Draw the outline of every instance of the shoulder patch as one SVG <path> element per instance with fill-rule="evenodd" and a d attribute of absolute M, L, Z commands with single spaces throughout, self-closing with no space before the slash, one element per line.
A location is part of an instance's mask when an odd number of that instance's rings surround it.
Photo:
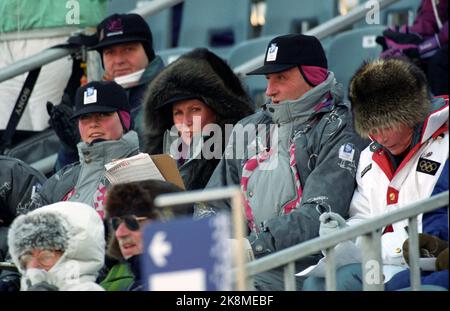
<path fill-rule="evenodd" d="M 439 168 L 441 164 L 441 163 L 427 159 L 423 158 L 419 158 L 418 165 L 417 163 L 416 171 L 434 176 Z"/>
<path fill-rule="evenodd" d="M 363 177 L 372 167 L 372 163 L 371 163 L 365 167 L 362 171 L 361 174 L 361 178 L 363 178 Z"/>

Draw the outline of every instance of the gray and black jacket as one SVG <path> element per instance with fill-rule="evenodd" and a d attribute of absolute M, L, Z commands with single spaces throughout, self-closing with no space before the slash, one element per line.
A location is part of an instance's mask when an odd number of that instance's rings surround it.
<path fill-rule="evenodd" d="M 273 169 L 256 171 L 249 181 L 247 193 L 254 216 L 261 229 L 259 233 L 253 232 L 247 237 L 250 241 L 256 257 L 263 256 L 308 240 L 318 236 L 320 214 L 325 211 L 332 211 L 346 217 L 355 186 L 355 174 L 360 152 L 368 144 L 354 133 L 350 106 L 342 101 L 342 92 L 341 85 L 336 83 L 334 75 L 331 71 L 327 80 L 306 93 L 298 100 L 266 105 L 264 111 L 258 112 L 240 121 L 238 125 L 274 125 L 278 130 L 279 161 Z M 255 153 L 255 149 L 261 142 L 254 137 L 237 135 L 235 140 L 230 140 L 222 159 L 213 174 L 206 188 L 211 188 L 240 184 L 244 165 Z M 302 191 L 300 206 L 286 215 L 283 210 L 283 203 L 296 198 L 297 194 L 289 164 L 289 146 L 292 142 L 295 146 L 295 166 L 299 174 Z M 195 215 L 199 217 L 210 215 L 222 210 L 230 210 L 229 202 L 217 201 L 207 206 L 203 205 L 196 206 Z M 239 157 L 236 152 L 236 145 L 244 146 L 244 154 Z M 346 155 L 342 153 L 345 146 L 350 150 Z M 316 106 L 320 102 L 327 103 L 322 106 Z M 303 107 L 313 107 L 309 111 Z M 304 267 L 312 264 L 311 260 Z"/>
<path fill-rule="evenodd" d="M 138 154 L 139 148 L 137 134 L 133 131 L 129 131 L 118 140 L 112 140 L 97 142 L 91 145 L 81 142 L 77 145 L 80 161 L 74 164 L 69 165 L 63 168 L 55 174 L 45 183 L 40 191 L 34 195 L 31 201 L 21 213 L 25 213 L 39 207 L 61 201 L 67 200 L 85 203 L 93 207 L 103 216 L 103 204 L 105 193 L 97 190 L 103 186 L 108 188 L 109 184 L 104 175 L 105 169 L 104 165 L 114 160 L 128 157 Z"/>
<path fill-rule="evenodd" d="M 7 253 L 7 243 L 6 243 L 8 228 L 17 215 L 17 211 L 22 209 L 30 200 L 33 193 L 38 191 L 46 181 L 46 177 L 41 173 L 24 162 L 18 159 L 4 156 L 0 156 L 0 241 L 0 261 L 4 261 Z"/>

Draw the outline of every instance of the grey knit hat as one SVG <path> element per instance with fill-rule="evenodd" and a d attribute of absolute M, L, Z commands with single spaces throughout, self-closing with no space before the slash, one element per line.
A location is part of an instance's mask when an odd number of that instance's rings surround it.
<path fill-rule="evenodd" d="M 69 239 L 68 230 L 68 224 L 64 216 L 58 213 L 33 213 L 19 216 L 13 221 L 8 234 L 8 243 L 11 254 L 13 258 L 17 258 L 34 249 L 39 249 L 65 251 L 67 248 Z"/>

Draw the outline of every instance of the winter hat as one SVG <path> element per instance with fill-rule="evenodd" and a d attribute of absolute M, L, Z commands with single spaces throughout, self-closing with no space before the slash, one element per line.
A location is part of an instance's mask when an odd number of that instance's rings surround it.
<path fill-rule="evenodd" d="M 76 92 L 74 112 L 72 116 L 72 119 L 88 113 L 101 112 L 115 112 L 117 111 L 125 131 L 128 131 L 131 127 L 131 121 L 130 112 L 131 108 L 125 91 L 120 85 L 113 81 L 93 81 L 79 88 Z"/>
<path fill-rule="evenodd" d="M 92 48 L 102 54 L 103 48 L 123 43 L 136 42 L 141 42 L 150 63 L 155 56 L 153 48 L 152 33 L 146 21 L 139 15 L 134 13 L 128 14 L 114 14 L 109 16 L 97 25 L 97 35 L 98 43 Z"/>
<path fill-rule="evenodd" d="M 301 73 L 306 82 L 313 86 L 318 84 L 326 79 L 328 65 L 324 50 L 320 42 L 316 37 L 299 34 L 290 34 L 276 37 L 269 42 L 265 56 L 264 65 L 256 70 L 247 73 L 247 75 L 263 75 L 285 71 L 294 67 L 299 67 Z"/>
<path fill-rule="evenodd" d="M 412 128 L 424 120 L 431 108 L 430 95 L 426 78 L 423 72 L 413 63 L 398 59 L 380 60 L 382 59 L 371 62 L 366 62 L 359 68 L 351 80 L 349 88 L 349 98 L 351 102 L 356 132 L 363 137 L 367 137 L 372 129 L 396 127 L 400 124 L 406 125 Z"/>
<path fill-rule="evenodd" d="M 18 216 L 13 222 L 8 233 L 8 243 L 11 254 L 17 259 L 26 253 L 30 252 L 34 249 L 40 249 L 60 251 L 64 252 L 67 248 L 69 239 L 68 230 L 68 224 L 63 215 L 56 213 L 32 213 Z"/>

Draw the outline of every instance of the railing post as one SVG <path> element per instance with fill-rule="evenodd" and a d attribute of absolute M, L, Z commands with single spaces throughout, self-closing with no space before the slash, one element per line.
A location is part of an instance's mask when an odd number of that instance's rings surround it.
<path fill-rule="evenodd" d="M 362 266 L 362 271 L 363 291 L 380 291 L 384 290 L 383 269 L 383 264 L 381 254 L 381 237 L 379 231 L 374 231 L 363 236 L 362 237 L 362 255 L 363 259 Z"/>
<path fill-rule="evenodd" d="M 294 291 L 296 290 L 295 271 L 295 262 L 290 262 L 284 266 L 284 279 L 285 291 Z"/>
<path fill-rule="evenodd" d="M 417 220 L 417 216 L 412 216 L 414 217 L 408 218 L 408 226 L 409 248 L 409 258 L 410 280 L 411 290 L 416 291 L 420 290 L 421 282 L 420 277 L 419 254 L 418 228 Z"/>
<path fill-rule="evenodd" d="M 234 233 L 234 238 L 237 239 L 238 248 L 237 249 L 237 254 L 235 254 L 235 261 L 237 274 L 236 278 L 236 290 L 243 291 L 247 289 L 246 274 L 246 270 L 245 265 L 246 261 L 244 253 L 244 222 L 242 212 L 242 208 L 243 204 L 242 199 L 242 195 L 239 189 L 236 189 L 232 197 L 232 214 Z"/>
<path fill-rule="evenodd" d="M 327 259 L 326 266 L 326 291 L 336 291 L 336 272 L 335 253 L 335 249 L 336 248 L 332 247 L 325 250 Z"/>

